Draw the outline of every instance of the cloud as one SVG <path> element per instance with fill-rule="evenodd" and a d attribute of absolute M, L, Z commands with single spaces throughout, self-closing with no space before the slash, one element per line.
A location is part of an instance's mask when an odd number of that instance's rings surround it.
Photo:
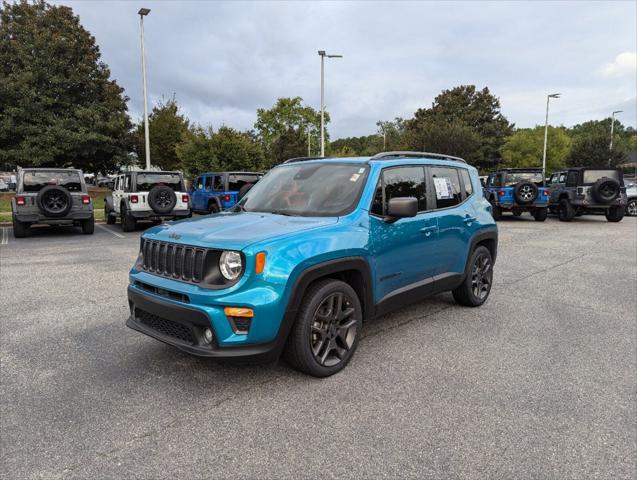
<path fill-rule="evenodd" d="M 623 52 L 615 57 L 614 61 L 606 64 L 602 70 L 602 74 L 607 77 L 615 77 L 622 76 L 626 74 L 637 72 L 637 52 Z"/>

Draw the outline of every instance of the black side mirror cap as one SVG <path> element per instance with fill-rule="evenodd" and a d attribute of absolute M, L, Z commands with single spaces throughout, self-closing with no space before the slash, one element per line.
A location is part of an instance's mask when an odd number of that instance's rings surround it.
<path fill-rule="evenodd" d="M 387 210 L 385 221 L 390 223 L 401 218 L 415 217 L 418 212 L 418 200 L 414 197 L 397 197 L 389 200 Z"/>

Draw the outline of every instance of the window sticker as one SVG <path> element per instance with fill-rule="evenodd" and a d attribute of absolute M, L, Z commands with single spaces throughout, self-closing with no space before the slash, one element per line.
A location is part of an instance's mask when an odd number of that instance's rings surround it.
<path fill-rule="evenodd" d="M 358 172 L 360 174 L 364 173 L 365 169 L 364 167 L 362 168 L 360 168 Z"/>
<path fill-rule="evenodd" d="M 350 182 L 355 182 L 360 178 L 360 174 L 355 173 L 349 178 Z"/>
<path fill-rule="evenodd" d="M 450 179 L 446 177 L 434 177 L 433 180 L 434 180 L 436 195 L 437 199 L 449 199 L 453 198 L 453 187 Z"/>

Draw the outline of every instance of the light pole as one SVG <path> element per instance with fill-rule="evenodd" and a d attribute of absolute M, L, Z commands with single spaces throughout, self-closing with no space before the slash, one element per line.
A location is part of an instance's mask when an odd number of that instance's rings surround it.
<path fill-rule="evenodd" d="M 613 135 L 614 129 L 615 114 L 618 113 L 622 113 L 623 111 L 622 110 L 612 111 L 611 129 L 610 134 L 609 156 L 609 161 L 608 165 L 611 166 L 612 160 Z"/>
<path fill-rule="evenodd" d="M 318 51 L 318 53 L 321 58 L 321 124 L 320 147 L 320 156 L 324 157 L 324 107 L 324 61 L 325 57 L 330 58 L 342 58 L 342 55 L 332 54 L 328 54 L 324 51 Z"/>
<path fill-rule="evenodd" d="M 140 16 L 141 42 L 142 71 L 143 75 L 143 86 L 144 108 L 144 125 L 145 147 L 146 170 L 150 170 L 151 166 L 150 159 L 149 133 L 148 116 L 147 96 L 146 77 L 145 52 L 144 47 L 144 37 L 143 18 L 150 13 L 150 9 L 144 8 L 140 8 L 138 13 Z"/>
<path fill-rule="evenodd" d="M 546 111 L 545 126 L 544 138 L 543 157 L 542 170 L 543 182 L 546 177 L 546 158 L 547 148 L 548 126 L 549 102 L 550 98 L 559 98 L 561 94 L 559 93 L 555 93 L 547 95 Z"/>

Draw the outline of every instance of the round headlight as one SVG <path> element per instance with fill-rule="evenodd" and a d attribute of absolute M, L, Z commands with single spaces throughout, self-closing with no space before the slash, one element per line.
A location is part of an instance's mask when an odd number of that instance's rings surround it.
<path fill-rule="evenodd" d="M 224 251 L 221 255 L 219 263 L 220 270 L 223 276 L 228 280 L 232 281 L 237 279 L 241 273 L 242 269 L 242 262 L 241 253 L 234 251 Z"/>

